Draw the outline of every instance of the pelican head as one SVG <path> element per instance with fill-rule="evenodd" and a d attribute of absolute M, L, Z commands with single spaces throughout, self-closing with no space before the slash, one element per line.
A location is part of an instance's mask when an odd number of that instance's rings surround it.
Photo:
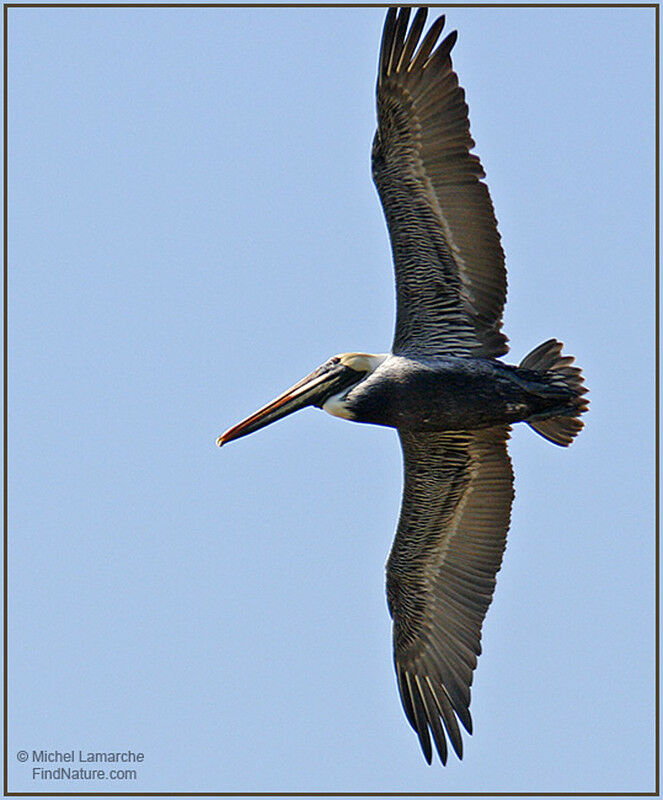
<path fill-rule="evenodd" d="M 332 357 L 311 373 L 266 405 L 221 435 L 216 441 L 219 447 L 228 442 L 249 434 L 304 407 L 312 405 L 321 408 L 336 416 L 351 418 L 344 410 L 343 399 L 347 392 L 371 374 L 386 359 L 386 354 L 375 355 L 362 353 L 344 353 Z"/>

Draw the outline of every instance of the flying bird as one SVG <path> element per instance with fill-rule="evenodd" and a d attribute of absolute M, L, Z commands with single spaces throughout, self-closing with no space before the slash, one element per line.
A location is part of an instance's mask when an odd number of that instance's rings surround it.
<path fill-rule="evenodd" d="M 470 135 L 467 104 L 449 56 L 458 36 L 455 30 L 439 43 L 445 16 L 436 19 L 422 38 L 428 10 L 420 8 L 410 23 L 411 8 L 389 8 L 382 35 L 377 82 L 377 126 L 372 149 L 372 171 L 387 222 L 394 261 L 397 305 L 394 340 L 390 354 L 343 353 L 330 359 L 271 402 L 217 438 L 219 446 L 257 430 L 305 406 L 315 406 L 344 419 L 396 428 L 400 437 L 404 463 L 404 486 L 400 518 L 386 570 L 387 603 L 393 622 L 394 663 L 401 703 L 429 764 L 432 760 L 431 736 L 443 765 L 448 759 L 448 741 L 462 759 L 460 724 L 471 734 L 470 689 L 481 646 L 481 628 L 493 594 L 505 547 L 514 492 L 512 465 L 506 448 L 511 424 L 523 421 L 548 441 L 567 447 L 583 425 L 579 417 L 589 407 L 581 373 L 556 339 L 544 341 L 515 366 L 498 360 L 509 350 L 501 326 L 507 286 L 504 255 L 485 176 Z"/>

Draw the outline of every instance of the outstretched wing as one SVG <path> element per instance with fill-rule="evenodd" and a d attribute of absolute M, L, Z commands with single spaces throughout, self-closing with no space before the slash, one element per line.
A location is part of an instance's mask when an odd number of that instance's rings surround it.
<path fill-rule="evenodd" d="M 486 177 L 478 157 L 468 152 L 475 146 L 469 131 L 468 108 L 449 54 L 456 40 L 455 30 L 434 49 L 444 24 L 444 17 L 437 18 L 419 46 L 427 9 L 419 9 L 408 32 L 409 8 L 390 8 L 385 22 L 380 55 L 377 88 L 378 125 L 372 151 L 373 175 L 385 214 L 391 240 L 396 276 L 397 312 L 393 352 L 425 355 L 446 354 L 496 357 L 507 352 L 506 337 L 501 333 L 502 313 L 506 295 L 504 256 L 488 189 L 480 179 Z"/>
<path fill-rule="evenodd" d="M 404 492 L 398 529 L 387 566 L 387 598 L 393 621 L 394 659 L 401 699 L 408 720 L 417 733 L 427 762 L 433 759 L 429 728 L 442 762 L 446 763 L 447 747 L 444 729 L 458 756 L 462 758 L 462 744 L 457 717 L 471 734 L 470 688 L 480 649 L 481 627 L 491 601 L 506 542 L 513 492 L 513 474 L 506 446 L 510 428 L 502 426 L 470 432 L 428 433 L 400 432 L 404 461 Z"/>

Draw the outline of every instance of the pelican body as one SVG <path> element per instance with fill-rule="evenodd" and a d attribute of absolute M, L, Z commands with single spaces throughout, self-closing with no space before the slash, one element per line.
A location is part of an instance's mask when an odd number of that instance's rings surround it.
<path fill-rule="evenodd" d="M 419 9 L 409 25 L 410 8 L 389 8 L 384 27 L 378 67 L 377 96 L 378 125 L 372 149 L 373 174 L 389 230 L 396 276 L 396 324 L 391 354 L 346 353 L 334 356 L 278 397 L 216 439 L 219 446 L 253 432 L 305 406 L 315 406 L 344 419 L 396 428 L 401 441 L 404 465 L 403 501 L 395 539 L 387 565 L 387 603 L 393 619 L 394 665 L 403 708 L 429 764 L 432 759 L 431 736 L 443 764 L 448 760 L 447 740 L 462 758 L 459 722 L 471 733 L 470 688 L 481 647 L 481 628 L 493 594 L 505 547 L 513 494 L 513 473 L 506 446 L 511 425 L 523 421 L 552 443 L 567 447 L 583 426 L 579 417 L 588 407 L 581 373 L 555 338 L 542 343 L 515 366 L 498 360 L 509 350 L 501 327 L 506 291 L 504 256 L 490 197 L 469 130 L 467 106 L 450 58 L 455 31 L 438 44 L 445 17 L 437 18 L 423 37 L 427 9 Z"/>
<path fill-rule="evenodd" d="M 335 356 L 275 400 L 218 438 L 218 446 L 253 432 L 305 406 L 316 406 L 335 416 L 357 422 L 374 424 L 415 432 L 435 432 L 473 430 L 523 421 L 531 422 L 560 417 L 567 422 L 573 420 L 578 411 L 577 391 L 556 375 L 549 376 L 535 370 L 509 365 L 495 359 L 442 356 L 415 357 L 351 353 Z M 559 343 L 552 340 L 544 345 L 551 348 Z"/>
<path fill-rule="evenodd" d="M 413 431 L 454 431 L 490 427 L 496 424 L 509 424 L 544 415 L 564 413 L 573 410 L 574 393 L 564 385 L 555 386 L 541 377 L 539 373 L 483 358 L 456 358 L 449 356 L 411 358 L 403 356 L 387 355 L 376 369 L 349 389 L 322 404 L 322 408 L 330 413 L 355 421 L 375 424 Z"/>

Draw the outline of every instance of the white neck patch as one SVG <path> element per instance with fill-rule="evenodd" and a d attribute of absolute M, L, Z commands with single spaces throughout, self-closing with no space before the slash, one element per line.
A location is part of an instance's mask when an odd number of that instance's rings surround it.
<path fill-rule="evenodd" d="M 348 389 L 344 389 L 343 391 L 328 398 L 322 406 L 323 410 L 331 415 L 345 419 L 352 420 L 354 415 L 346 408 L 343 398 L 348 391 Z"/>

